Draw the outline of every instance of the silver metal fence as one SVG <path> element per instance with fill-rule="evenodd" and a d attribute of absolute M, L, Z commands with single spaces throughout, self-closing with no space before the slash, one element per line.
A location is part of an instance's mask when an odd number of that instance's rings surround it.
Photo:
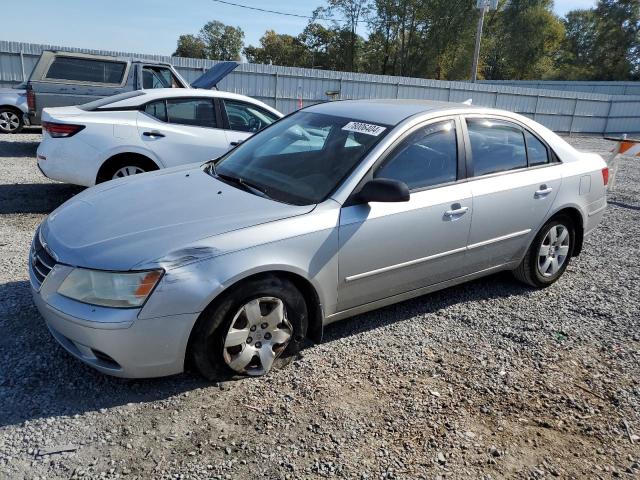
<path fill-rule="evenodd" d="M 495 85 L 505 85 L 528 88 L 537 88 L 551 90 L 571 91 L 580 92 L 599 93 L 613 95 L 640 95 L 640 82 L 636 81 L 556 81 L 534 80 L 481 80 L 480 83 Z"/>
<path fill-rule="evenodd" d="M 471 98 L 474 104 L 505 109 L 525 115 L 558 132 L 564 133 L 603 134 L 640 134 L 640 95 L 615 95 L 580 91 L 552 90 L 541 88 L 542 82 L 537 83 L 537 88 L 514 86 L 507 83 L 481 83 L 458 82 L 310 69 L 245 63 L 241 65 L 220 84 L 222 89 L 258 98 L 285 113 L 295 110 L 301 102 L 304 106 L 334 99 L 389 98 L 408 99 L 425 99 L 460 102 Z M 49 49 L 84 52 L 125 57 L 144 58 L 173 64 L 186 79 L 191 81 L 216 63 L 215 61 L 124 52 L 103 51 L 16 42 L 0 41 L 0 84 L 14 84 L 27 79 L 42 50 Z"/>

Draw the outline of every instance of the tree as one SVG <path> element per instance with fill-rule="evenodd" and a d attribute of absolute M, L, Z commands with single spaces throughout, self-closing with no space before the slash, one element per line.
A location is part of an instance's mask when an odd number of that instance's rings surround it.
<path fill-rule="evenodd" d="M 631 79 L 640 77 L 640 2 L 636 0 L 600 0 L 595 10 L 596 22 L 596 35 L 593 62 L 598 67 L 596 76 L 602 80 L 616 80 Z"/>
<path fill-rule="evenodd" d="M 191 34 L 186 34 L 179 37 L 176 50 L 173 54 L 174 56 L 205 59 L 207 57 L 206 46 L 203 40 L 196 36 Z"/>
<path fill-rule="evenodd" d="M 558 78 L 570 80 L 583 80 L 597 78 L 596 67 L 593 54 L 596 48 L 597 40 L 598 18 L 593 9 L 582 9 L 569 12 L 564 20 L 565 32 L 565 37 L 562 43 L 562 50 L 558 62 Z"/>
<path fill-rule="evenodd" d="M 199 37 L 205 45 L 207 58 L 214 60 L 241 60 L 240 53 L 242 49 L 244 37 L 244 33 L 240 27 L 235 27 L 229 26 L 217 20 L 213 20 L 205 24 L 199 32 Z"/>
<path fill-rule="evenodd" d="M 339 19 L 335 20 L 336 27 L 333 28 L 343 37 L 348 37 L 346 64 L 348 71 L 357 71 L 358 48 L 361 43 L 361 38 L 357 33 L 358 24 L 370 13 L 370 7 L 367 2 L 360 0 L 327 0 L 327 6 L 319 8 L 314 11 L 314 17 L 325 15 L 329 17 L 334 17 L 339 14 Z M 343 23 L 343 27 L 338 27 L 339 22 Z"/>
<path fill-rule="evenodd" d="M 279 65 L 286 66 L 307 66 L 309 63 L 309 53 L 305 45 L 296 37 L 284 34 L 278 34 L 273 30 L 267 30 L 260 40 L 261 47 L 248 46 L 244 50 L 244 54 L 248 62 Z"/>
<path fill-rule="evenodd" d="M 561 43 L 564 36 L 564 28 L 562 23 L 552 10 L 553 4 L 552 0 L 510 0 L 500 14 L 499 22 L 496 29 L 496 47 L 501 50 L 504 63 L 503 78 L 518 79 L 530 79 L 553 78 L 555 74 L 554 67 L 560 52 Z"/>

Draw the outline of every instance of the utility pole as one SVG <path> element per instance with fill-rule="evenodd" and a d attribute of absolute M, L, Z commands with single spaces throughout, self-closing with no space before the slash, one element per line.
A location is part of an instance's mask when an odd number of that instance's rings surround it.
<path fill-rule="evenodd" d="M 471 77 L 471 81 L 475 83 L 477 79 L 477 72 L 481 41 L 484 19 L 485 13 L 487 9 L 484 5 L 480 9 L 480 15 L 477 28 L 475 45 L 474 54 L 472 65 Z"/>
<path fill-rule="evenodd" d="M 476 8 L 480 10 L 480 15 L 477 28 L 474 55 L 472 64 L 471 81 L 475 83 L 477 79 L 477 72 L 483 27 L 485 12 L 491 9 L 497 9 L 498 0 L 477 0 Z"/>

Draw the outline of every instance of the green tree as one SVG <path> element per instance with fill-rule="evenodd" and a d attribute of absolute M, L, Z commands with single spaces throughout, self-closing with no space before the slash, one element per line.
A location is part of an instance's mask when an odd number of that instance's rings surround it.
<path fill-rule="evenodd" d="M 360 0 L 327 0 L 327 6 L 318 8 L 314 12 L 314 16 L 318 16 L 325 15 L 335 19 L 335 30 L 341 39 L 348 39 L 346 52 L 346 69 L 349 71 L 357 71 L 360 52 L 359 47 L 362 47 L 362 39 L 357 33 L 358 26 L 370 12 L 370 6 L 366 1 Z"/>
<path fill-rule="evenodd" d="M 552 0 L 510 0 L 499 15 L 499 22 L 495 32 L 496 36 L 494 48 L 499 48 L 502 53 L 502 65 L 504 78 L 517 79 L 528 79 L 551 78 L 555 76 L 554 66 L 560 53 L 560 48 L 564 35 L 564 28 L 562 23 L 552 10 L 553 4 Z"/>
<path fill-rule="evenodd" d="M 558 78 L 570 80 L 583 80 L 597 78 L 596 67 L 593 54 L 596 48 L 598 28 L 598 18 L 593 9 L 582 9 L 569 12 L 564 20 L 565 32 L 565 37 L 562 43 L 562 50 L 558 62 Z"/>
<path fill-rule="evenodd" d="M 597 34 L 596 35 L 593 62 L 597 67 L 596 77 L 601 80 L 626 80 L 640 77 L 640 2 L 636 0 L 600 0 L 595 10 Z"/>
<path fill-rule="evenodd" d="M 176 50 L 173 54 L 173 56 L 195 58 L 199 58 L 203 59 L 207 58 L 206 45 L 199 37 L 191 34 L 186 34 L 179 37 Z"/>
<path fill-rule="evenodd" d="M 305 45 L 296 37 L 284 34 L 278 34 L 273 30 L 267 30 L 260 40 L 261 47 L 248 46 L 244 50 L 244 54 L 248 62 L 279 65 L 286 66 L 308 66 L 310 57 L 309 53 Z"/>
<path fill-rule="evenodd" d="M 199 32 L 199 37 L 205 45 L 207 58 L 215 60 L 241 60 L 240 53 L 243 47 L 244 33 L 240 27 L 235 27 L 229 26 L 217 20 L 213 20 L 205 24 Z"/>

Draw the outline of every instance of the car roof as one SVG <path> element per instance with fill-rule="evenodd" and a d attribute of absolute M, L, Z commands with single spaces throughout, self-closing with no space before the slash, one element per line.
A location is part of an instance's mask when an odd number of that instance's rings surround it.
<path fill-rule="evenodd" d="M 395 126 L 404 120 L 417 114 L 443 112 L 448 110 L 473 109 L 478 108 L 469 105 L 460 103 L 423 100 L 397 99 L 368 99 L 366 100 L 349 100 L 328 102 L 307 107 L 305 111 L 332 115 Z"/>
<path fill-rule="evenodd" d="M 111 108 L 134 107 L 156 100 L 160 100 L 166 98 L 195 97 L 210 98 L 215 97 L 243 101 L 251 103 L 262 107 L 281 116 L 281 113 L 263 102 L 247 96 L 224 91 L 189 88 L 160 88 L 152 89 L 140 90 L 141 95 L 133 96 L 113 103 L 108 106 Z"/>

